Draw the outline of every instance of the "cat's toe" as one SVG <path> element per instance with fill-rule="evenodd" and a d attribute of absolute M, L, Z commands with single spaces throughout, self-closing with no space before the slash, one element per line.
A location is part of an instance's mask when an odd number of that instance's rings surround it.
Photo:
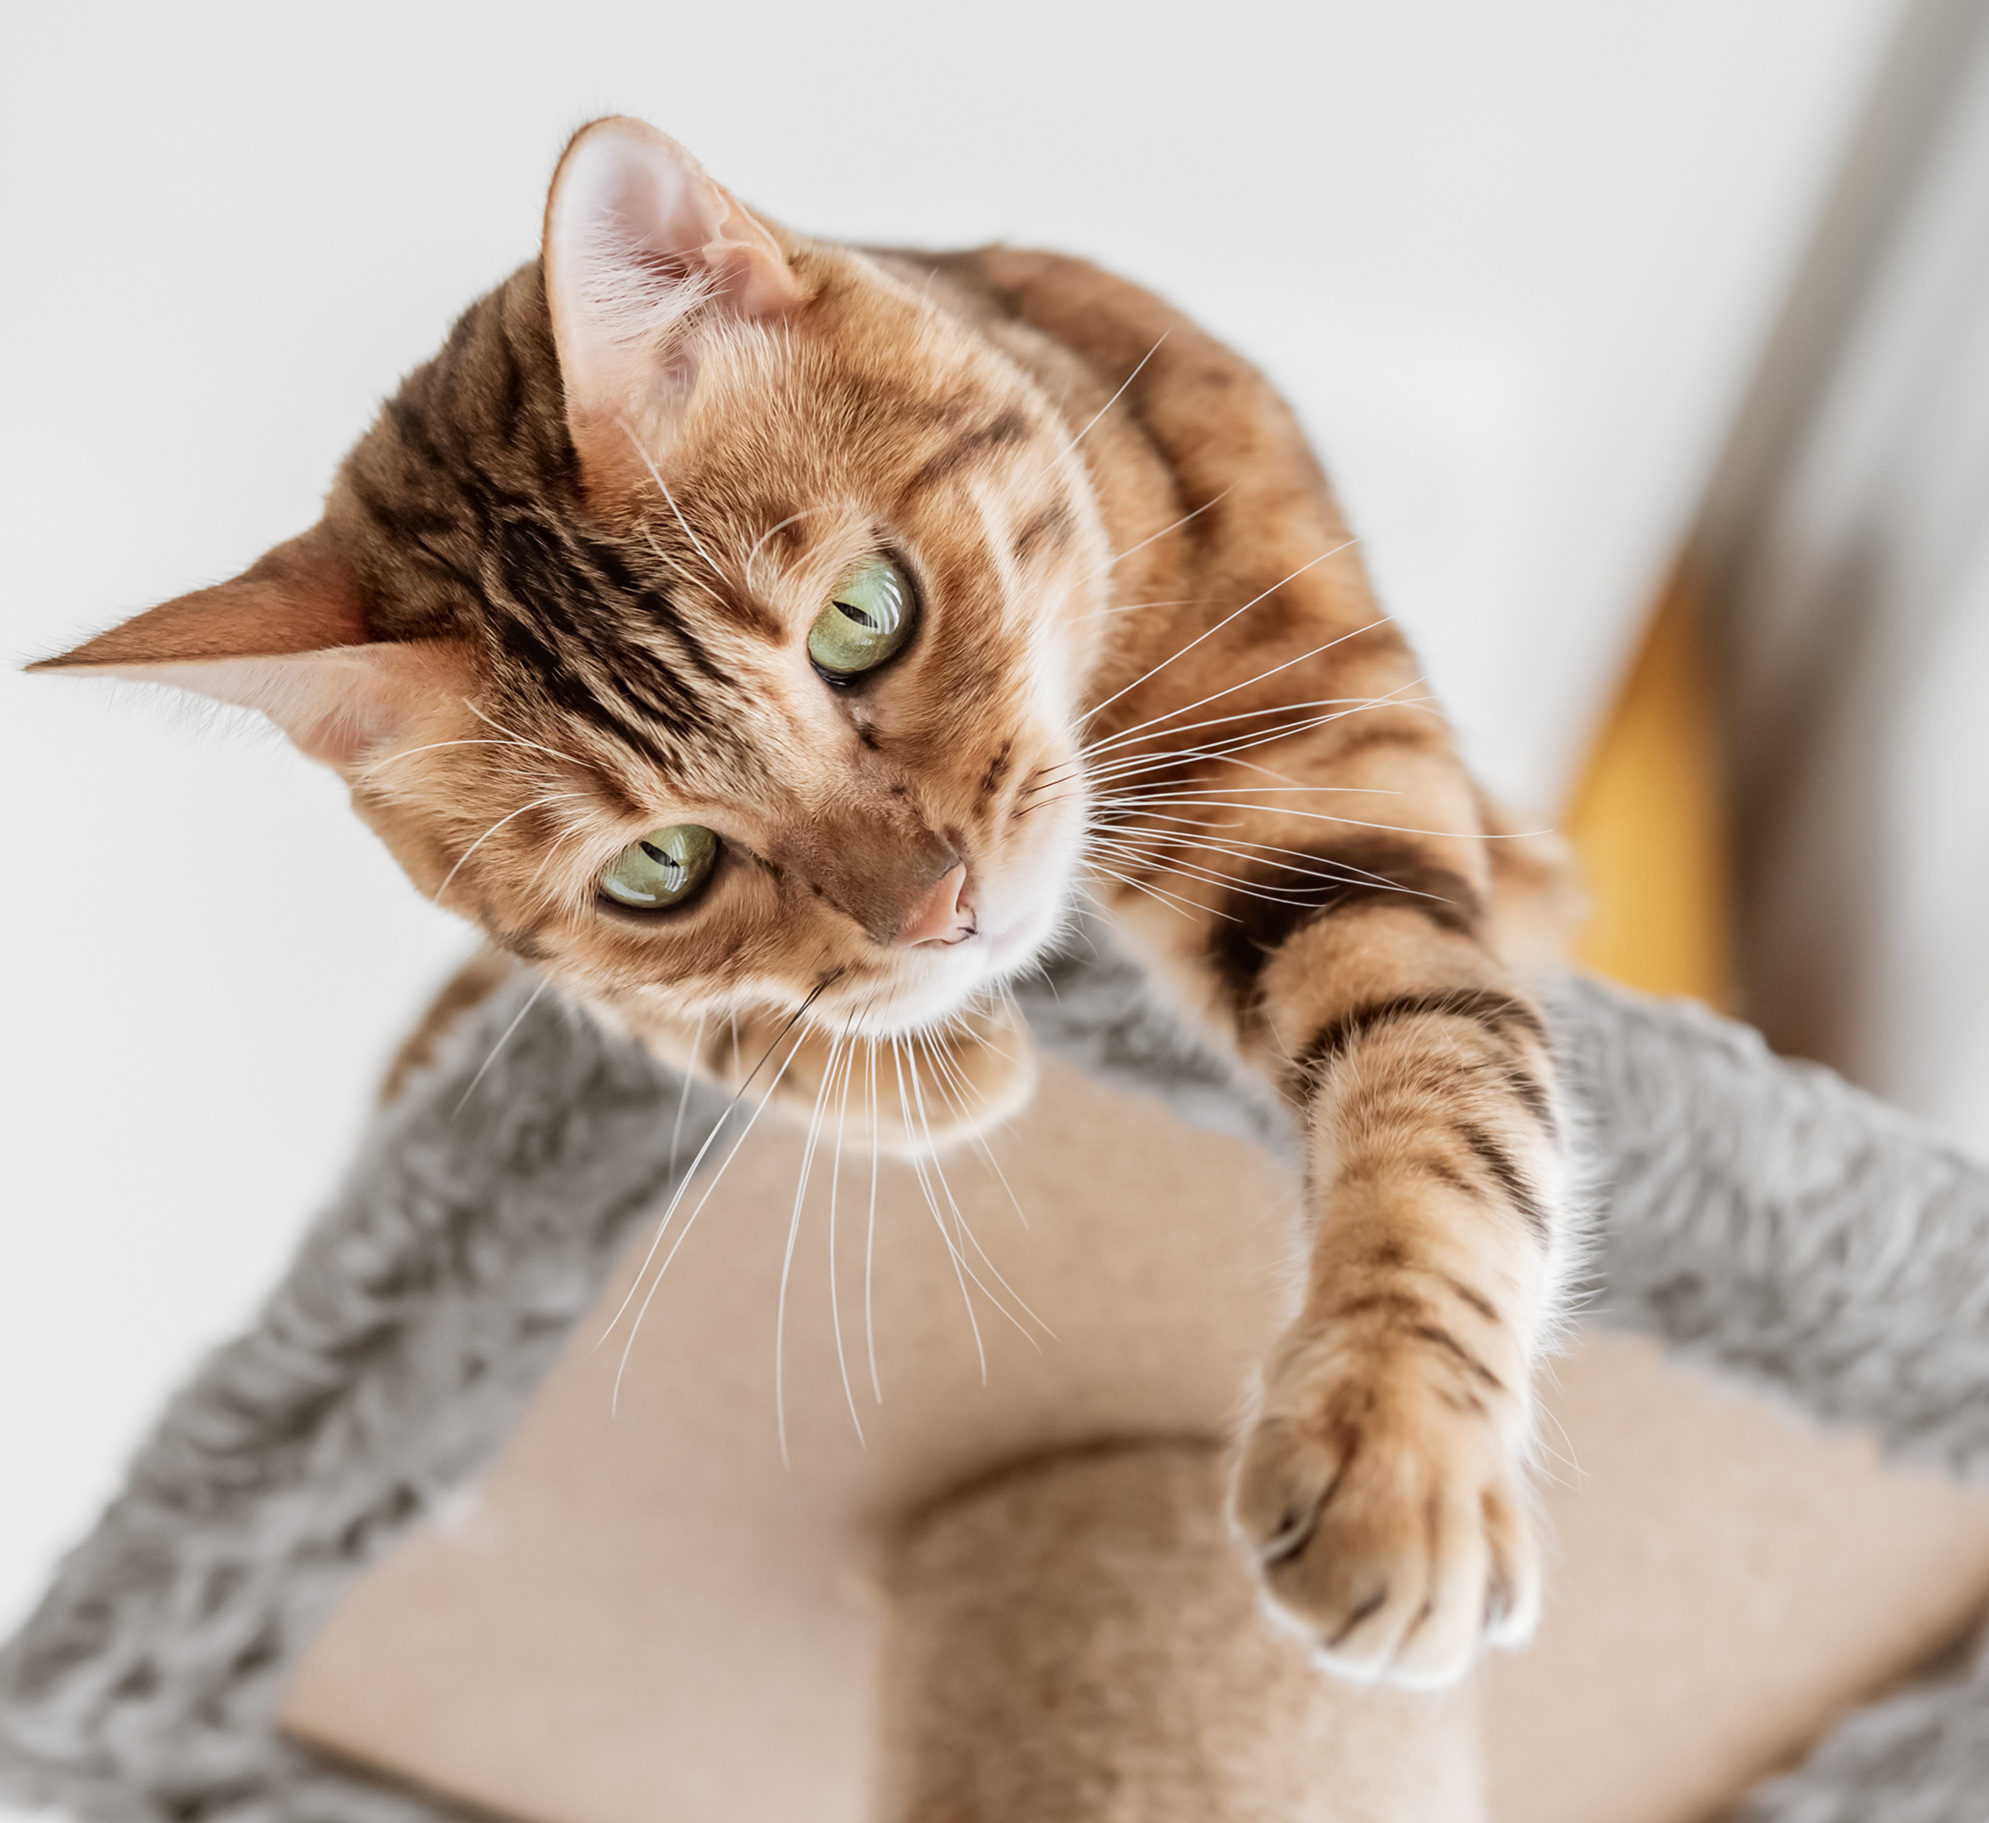
<path fill-rule="evenodd" d="M 1275 1611 L 1300 1629 L 1325 1667 L 1351 1677 L 1421 1687 L 1445 1685 L 1465 1674 L 1484 1644 L 1522 1644 L 1537 1608 L 1537 1563 L 1522 1500 L 1511 1478 L 1464 1440 L 1416 1435 L 1406 1427 L 1379 1422 L 1372 1410 L 1364 1423 L 1267 1418 L 1249 1440 L 1234 1500 L 1239 1527 L 1255 1549 Z"/>

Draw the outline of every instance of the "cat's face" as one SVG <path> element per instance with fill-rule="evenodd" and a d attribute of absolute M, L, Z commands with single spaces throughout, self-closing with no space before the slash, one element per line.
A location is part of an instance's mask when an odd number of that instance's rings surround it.
<path fill-rule="evenodd" d="M 1073 693 L 1096 559 L 1059 433 L 1024 387 L 966 338 L 856 261 L 825 256 L 809 263 L 823 288 L 796 321 L 736 328 L 710 350 L 668 448 L 562 528 L 554 549 L 527 538 L 485 589 L 508 603 L 483 654 L 482 713 L 449 737 L 480 744 L 375 760 L 355 777 L 362 806 L 426 885 L 455 871 L 445 896 L 523 953 L 630 1013 L 795 1004 L 820 988 L 819 1016 L 897 1030 L 941 1016 L 1032 956 L 1067 901 L 1079 826 Z M 656 830 L 710 831 L 651 857 L 624 853 Z M 875 667 L 848 610 L 884 622 Z M 643 910 L 615 901 L 682 890 L 680 903 Z"/>
<path fill-rule="evenodd" d="M 411 378 L 343 468 L 322 523 L 235 582 L 153 611 L 58 662 L 173 682 L 262 708 L 351 781 L 355 803 L 422 887 L 586 998 L 635 1025 L 801 1006 L 830 1028 L 898 1032 L 943 1019 L 1031 960 L 1069 905 L 1082 825 L 1077 706 L 1105 564 L 1096 507 L 1070 440 L 1036 389 L 988 344 L 869 260 L 773 236 L 666 141 L 630 123 L 601 123 L 570 148 L 549 205 L 546 258 L 469 311 L 440 357 Z"/>

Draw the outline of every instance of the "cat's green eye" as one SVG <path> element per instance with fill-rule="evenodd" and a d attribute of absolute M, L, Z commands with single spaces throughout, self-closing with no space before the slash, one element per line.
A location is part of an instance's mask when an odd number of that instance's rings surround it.
<path fill-rule="evenodd" d="M 807 641 L 808 655 L 818 668 L 834 681 L 845 681 L 881 666 L 904 646 L 912 629 L 915 599 L 909 580 L 896 564 L 883 555 L 871 555 L 851 567 L 812 626 Z"/>
<path fill-rule="evenodd" d="M 712 830 L 696 825 L 676 825 L 656 828 L 625 849 L 599 877 L 600 890 L 615 903 L 636 910 L 659 910 L 683 903 L 706 881 L 718 856 L 719 842 Z"/>

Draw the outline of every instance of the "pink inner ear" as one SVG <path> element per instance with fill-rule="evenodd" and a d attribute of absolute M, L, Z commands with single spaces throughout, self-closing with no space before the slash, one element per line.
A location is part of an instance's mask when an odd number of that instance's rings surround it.
<path fill-rule="evenodd" d="M 612 117 L 584 129 L 570 145 L 555 176 L 547 209 L 546 248 L 556 305 L 570 309 L 580 330 L 591 313 L 611 335 L 655 333 L 654 317 L 681 313 L 686 286 L 747 316 L 779 311 L 800 301 L 801 289 L 772 233 L 709 176 L 684 147 L 639 121 Z"/>
<path fill-rule="evenodd" d="M 803 291 L 772 233 L 708 176 L 685 149 L 641 122 L 617 118 L 595 123 L 576 137 L 560 164 L 548 203 L 545 237 L 547 286 L 572 432 L 585 464 L 597 472 L 615 472 L 630 459 L 618 446 L 635 433 L 658 455 L 696 380 L 696 352 L 689 338 L 692 319 L 708 308 L 740 318 L 770 315 L 799 303 Z"/>

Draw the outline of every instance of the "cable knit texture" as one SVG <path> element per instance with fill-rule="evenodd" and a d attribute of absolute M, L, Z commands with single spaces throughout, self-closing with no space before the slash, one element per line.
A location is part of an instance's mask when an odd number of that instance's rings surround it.
<path fill-rule="evenodd" d="M 425 1823 L 448 1813 L 289 1746 L 270 1722 L 286 1672 L 350 1582 L 495 1453 L 667 1177 L 680 1079 L 644 1055 L 517 982 L 484 1005 L 369 1135 L 353 1171 L 249 1333 L 216 1353 L 171 1401 L 97 1528 L 64 1563 L 42 1605 L 0 1655 L 0 1793 L 100 1823 Z M 1980 1482 L 1989 1468 L 1989 1173 L 1823 1070 L 1775 1061 L 1752 1032 L 1700 1010 L 1570 981 L 1556 995 L 1556 1035 L 1587 1118 L 1597 1205 L 1591 1316 L 1641 1332 L 1825 1423 L 1868 1427 L 1893 1451 Z M 1896 1697 L 1850 1717 L 1805 1767 L 1756 1793 L 1745 1823 L 1985 1823 L 1989 1805 L 1989 1659 L 1967 1674 Z M 1283 1122 L 1158 1009 L 1135 970 L 1110 956 L 1068 958 L 1024 998 L 1040 1041 L 1111 1083 L 1161 1097 L 1185 1120 L 1283 1146 Z M 681 1157 L 726 1113 L 721 1097 L 694 1092 Z M 520 1011 L 524 1015 L 465 1103 L 470 1079 Z"/>

